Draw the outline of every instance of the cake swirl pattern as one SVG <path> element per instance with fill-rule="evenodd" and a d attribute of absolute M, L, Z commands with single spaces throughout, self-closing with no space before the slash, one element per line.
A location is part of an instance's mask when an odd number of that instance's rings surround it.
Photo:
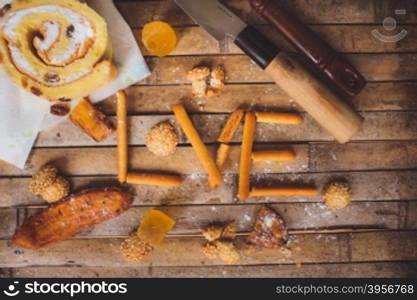
<path fill-rule="evenodd" d="M 14 0 L 11 7 L 2 20 L 0 34 L 0 50 L 2 54 L 2 64 L 9 75 L 17 84 L 34 94 L 52 101 L 63 99 L 73 99 L 85 97 L 102 87 L 115 78 L 117 72 L 111 58 L 111 46 L 105 20 L 87 5 L 76 0 L 62 0 L 58 1 L 48 0 Z"/>

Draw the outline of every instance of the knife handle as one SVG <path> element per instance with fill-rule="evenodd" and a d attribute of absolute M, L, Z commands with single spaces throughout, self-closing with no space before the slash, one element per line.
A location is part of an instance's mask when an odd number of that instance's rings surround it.
<path fill-rule="evenodd" d="M 284 91 L 307 112 L 325 129 L 336 138 L 339 143 L 347 143 L 359 130 L 363 123 L 363 118 L 357 113 L 326 86 L 312 75 L 299 63 L 294 58 L 283 52 L 279 52 L 278 48 L 255 29 L 251 26 L 247 26 L 236 38 L 235 43 L 272 77 L 278 86 Z"/>
<path fill-rule="evenodd" d="M 298 49 L 311 63 L 313 67 L 325 77 L 328 81 L 332 83 L 342 91 L 348 95 L 353 96 L 357 95 L 366 85 L 366 81 L 362 75 L 346 60 L 333 49 L 306 26 L 302 24 L 291 14 L 284 9 L 277 1 L 271 0 L 250 0 L 251 6 L 257 12 L 276 27 L 294 47 Z"/>

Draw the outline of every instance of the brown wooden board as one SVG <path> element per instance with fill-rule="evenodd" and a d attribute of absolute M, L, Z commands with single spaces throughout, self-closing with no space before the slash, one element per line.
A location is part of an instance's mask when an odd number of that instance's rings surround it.
<path fill-rule="evenodd" d="M 123 186 L 134 193 L 133 207 L 120 217 L 92 228 L 62 243 L 37 251 L 29 251 L 12 246 L 10 240 L 17 227 L 24 219 L 47 205 L 41 198 L 30 194 L 28 187 L 31 175 L 47 162 L 53 162 L 70 181 L 74 192 L 89 187 L 118 185 L 115 135 L 98 145 L 68 121 L 41 133 L 25 168 L 21 170 L 0 161 L 0 277 L 289 277 L 415 277 L 417 266 L 417 188 L 414 180 L 417 175 L 417 81 L 416 0 L 345 1 L 323 0 L 284 0 L 280 2 L 292 13 L 350 61 L 366 78 L 369 84 L 356 98 L 341 96 L 366 119 L 362 130 L 347 145 L 339 145 L 322 129 L 258 67 L 229 40 L 218 43 L 179 9 L 172 1 L 117 1 L 117 6 L 133 30 L 152 72 L 150 77 L 127 89 L 130 144 L 129 166 L 131 170 L 174 173 L 184 177 L 184 185 L 179 188 L 164 188 L 148 186 Z M 239 108 L 266 111 L 300 112 L 306 121 L 300 126 L 261 124 L 257 125 L 255 149 L 293 149 L 297 154 L 297 160 L 287 163 L 256 163 L 252 170 L 251 185 L 285 185 L 290 184 L 315 185 L 321 191 L 328 182 L 341 179 L 349 181 L 353 194 L 353 203 L 345 210 L 331 211 L 323 205 L 321 195 L 314 197 L 262 197 L 240 202 L 236 196 L 240 153 L 241 128 L 233 139 L 231 155 L 224 171 L 225 184 L 213 191 L 208 188 L 208 179 L 193 150 L 172 116 L 172 105 L 183 102 L 197 129 L 214 157 L 218 145 L 216 140 L 230 113 Z M 239 234 L 237 245 L 243 248 L 246 235 L 252 228 L 256 213 L 264 203 L 278 211 L 287 222 L 291 236 L 288 250 L 261 250 L 250 254 L 241 250 L 242 258 L 235 266 L 225 266 L 221 260 L 208 260 L 199 249 L 204 241 L 200 234 L 201 228 L 211 222 L 236 220 Z M 121 256 L 119 248 L 121 241 L 138 226 L 145 213 L 153 208 L 161 209 L 177 220 L 177 225 L 163 244 L 146 260 L 137 264 L 128 263 Z M 154 57 L 143 47 L 140 37 L 143 26 L 152 20 L 163 20 L 171 24 L 178 35 L 178 46 L 170 56 L 163 58 Z M 219 95 L 206 98 L 193 97 L 186 73 L 197 65 L 224 66 L 227 74 L 226 87 Z M 148 129 L 163 120 L 170 120 L 180 132 L 180 146 L 173 156 L 162 158 L 154 156 L 144 147 Z M 252 11 L 247 0 L 222 1 L 247 22 L 254 25 L 281 47 L 299 58 L 294 49 L 269 25 Z M 375 29 L 389 36 L 407 29 L 408 37 L 396 43 L 382 43 L 370 34 Z M 115 96 L 99 104 L 100 108 L 114 120 L 116 109 Z M 383 29 L 382 22 L 387 17 L 395 17 L 398 27 L 392 32 Z M 406 15 L 395 15 L 395 9 L 406 9 Z"/>
<path fill-rule="evenodd" d="M 417 171 L 368 171 L 366 172 L 308 173 L 259 175 L 253 179 L 253 184 L 313 184 L 320 187 L 335 179 L 344 179 L 350 183 L 353 193 L 353 201 L 385 201 L 416 200 L 417 188 L 413 180 L 417 175 Z M 232 204 L 236 202 L 235 189 L 236 175 L 232 174 L 225 176 L 225 185 L 213 191 L 206 189 L 207 177 L 203 175 L 198 176 L 192 175 L 186 177 L 184 184 L 181 188 L 166 188 L 138 185 L 129 187 L 135 195 L 133 205 L 137 206 L 178 205 L 203 205 Z M 46 204 L 41 198 L 33 195 L 28 191 L 29 178 L 0 178 L 0 189 L 8 189 L 8 193 L 3 195 L 0 207 L 6 208 L 14 205 L 32 207 Z M 74 191 L 78 191 L 84 188 L 98 186 L 105 186 L 116 181 L 116 177 L 106 177 L 88 176 L 86 177 L 71 177 L 70 180 Z M 315 197 L 272 197 L 250 198 L 244 203 L 282 203 L 321 202 L 321 196 Z M 410 222 L 416 222 L 414 211 L 410 210 L 409 218 Z"/>
<path fill-rule="evenodd" d="M 349 278 L 361 277 L 374 278 L 394 278 L 413 277 L 417 276 L 417 262 L 383 262 L 381 263 L 361 263 L 327 264 L 274 265 L 242 266 L 225 266 L 191 267 L 187 268 L 181 267 L 137 267 L 115 268 L 57 267 L 41 267 L 19 268 L 10 270 L 10 276 L 17 278 L 41 278 L 45 277 L 64 278 L 83 278 L 87 277 L 96 278 L 129 278 L 133 277 L 146 278 L 236 278 L 244 277 L 249 278 L 304 278 L 313 275 L 317 278 L 326 278 L 330 277 Z"/>
<path fill-rule="evenodd" d="M 242 254 L 239 265 L 280 264 L 309 263 L 364 262 L 391 261 L 417 261 L 417 240 L 415 239 L 416 231 L 394 231 L 392 232 L 378 232 L 343 234 L 320 234 L 292 235 L 289 244 L 289 249 L 260 250 L 250 254 Z M 70 240 L 38 251 L 22 250 L 14 246 L 11 242 L 4 240 L 0 242 L 0 267 L 4 268 L 42 265 L 57 266 L 67 264 L 95 267 L 101 266 L 114 267 L 143 266 L 184 266 L 222 265 L 221 261 L 211 260 L 204 256 L 200 249 L 205 239 L 197 237 L 177 237 L 169 238 L 146 260 L 139 263 L 126 262 L 120 254 L 120 247 L 121 239 L 88 239 Z M 244 237 L 237 239 L 239 247 L 243 247 Z"/>

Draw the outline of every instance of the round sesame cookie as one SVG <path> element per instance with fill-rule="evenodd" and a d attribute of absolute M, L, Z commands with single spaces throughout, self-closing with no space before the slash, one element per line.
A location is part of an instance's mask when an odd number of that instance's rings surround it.
<path fill-rule="evenodd" d="M 345 208 L 352 202 L 352 192 L 350 186 L 345 182 L 332 182 L 326 186 L 323 192 L 323 199 L 326 205 L 333 210 L 337 210 Z"/>
<path fill-rule="evenodd" d="M 167 122 L 162 122 L 153 127 L 148 133 L 146 141 L 147 148 L 154 154 L 158 156 L 168 156 L 174 154 L 177 146 L 179 142 L 179 137 L 177 132 L 175 128 L 171 123 Z"/>

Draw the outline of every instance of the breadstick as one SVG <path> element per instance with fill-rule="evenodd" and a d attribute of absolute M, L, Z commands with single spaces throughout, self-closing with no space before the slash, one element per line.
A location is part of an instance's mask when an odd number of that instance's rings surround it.
<path fill-rule="evenodd" d="M 280 150 L 278 151 L 263 151 L 255 152 L 252 154 L 252 158 L 254 162 L 271 161 L 292 161 L 296 159 L 296 153 L 292 150 Z"/>
<path fill-rule="evenodd" d="M 150 185 L 168 187 L 179 187 L 183 184 L 183 180 L 180 176 L 168 175 L 155 174 L 133 173 L 128 173 L 127 178 L 127 183 L 131 184 L 144 185 Z"/>
<path fill-rule="evenodd" d="M 256 120 L 254 112 L 248 112 L 245 117 L 245 121 L 244 128 L 242 145 L 240 162 L 239 179 L 239 197 L 241 200 L 245 200 L 249 197 L 250 185 L 250 174 L 252 163 L 251 158 L 254 140 L 254 136 L 256 125 Z"/>
<path fill-rule="evenodd" d="M 238 109 L 232 113 L 222 131 L 217 141 L 221 143 L 227 144 L 230 143 L 233 137 L 239 126 L 244 115 L 244 111 L 240 109 Z"/>
<path fill-rule="evenodd" d="M 266 188 L 258 187 L 260 188 L 253 187 L 250 193 L 250 197 L 256 197 L 279 196 L 289 196 L 287 197 L 296 196 L 309 196 L 313 197 L 318 195 L 318 189 L 314 187 L 264 187 Z"/>
<path fill-rule="evenodd" d="M 173 110 L 178 122 L 181 126 L 188 139 L 191 143 L 203 167 L 209 176 L 209 185 L 211 188 L 215 188 L 219 186 L 223 181 L 222 176 L 215 162 L 204 143 L 202 141 L 198 133 L 194 127 L 183 105 L 179 104 L 178 105 L 174 105 Z"/>
<path fill-rule="evenodd" d="M 128 149 L 127 126 L 127 100 L 126 95 L 124 91 L 119 91 L 117 94 L 117 137 L 118 159 L 118 177 L 121 184 L 126 182 L 128 163 Z"/>
<path fill-rule="evenodd" d="M 287 113 L 257 112 L 256 114 L 257 120 L 257 122 L 264 123 L 286 124 L 293 125 L 299 125 L 303 123 L 303 119 L 301 115 L 296 113 Z"/>
<path fill-rule="evenodd" d="M 222 171 L 227 161 L 231 148 L 229 145 L 221 143 L 218 149 L 217 153 L 217 157 L 216 162 L 218 167 L 220 171 Z"/>

